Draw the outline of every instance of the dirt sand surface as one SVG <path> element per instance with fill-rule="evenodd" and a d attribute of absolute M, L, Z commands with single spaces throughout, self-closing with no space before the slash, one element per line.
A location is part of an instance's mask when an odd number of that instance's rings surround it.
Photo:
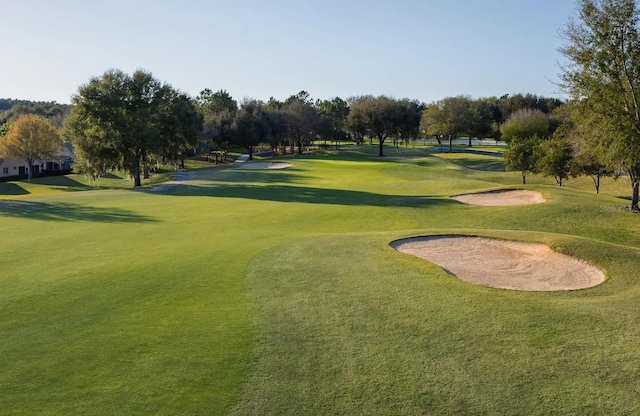
<path fill-rule="evenodd" d="M 466 282 L 492 287 L 528 291 L 549 291 L 582 289 L 595 286 L 605 281 L 605 275 L 601 270 L 583 261 L 556 252 L 544 244 L 525 243 L 476 237 L 454 236 L 434 236 L 407 239 L 395 241 L 390 245 L 395 249 L 433 262 L 449 273 Z"/>
<path fill-rule="evenodd" d="M 527 190 L 501 190 L 497 191 L 494 191 L 456 195 L 452 196 L 452 198 L 460 202 L 473 205 L 490 206 L 507 206 L 524 205 L 541 203 L 546 201 L 540 192 Z"/>
<path fill-rule="evenodd" d="M 291 166 L 291 164 L 282 162 L 246 162 L 248 163 L 243 163 L 237 168 L 242 169 L 259 170 L 282 169 L 287 168 Z"/>

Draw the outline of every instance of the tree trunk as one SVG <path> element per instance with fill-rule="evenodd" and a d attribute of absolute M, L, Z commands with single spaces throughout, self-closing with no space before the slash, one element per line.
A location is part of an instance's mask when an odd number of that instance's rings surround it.
<path fill-rule="evenodd" d="M 381 134 L 378 138 L 379 138 L 379 157 L 383 157 L 384 156 L 383 151 L 384 139 Z"/>
<path fill-rule="evenodd" d="M 253 160 L 253 146 L 248 146 L 247 148 L 249 155 L 248 161 L 249 160 Z"/>
<path fill-rule="evenodd" d="M 472 147 L 472 138 L 470 135 L 468 138 L 468 147 Z"/>
<path fill-rule="evenodd" d="M 631 210 L 634 212 L 640 212 L 639 203 L 639 187 L 640 183 L 636 177 L 635 179 L 632 183 L 632 197 Z"/>
<path fill-rule="evenodd" d="M 300 138 L 298 141 L 298 155 L 302 155 L 303 154 L 302 147 L 303 146 L 302 141 Z"/>
<path fill-rule="evenodd" d="M 522 173 L 522 181 L 523 185 L 526 185 L 526 178 L 524 170 Z"/>
<path fill-rule="evenodd" d="M 149 179 L 150 175 L 148 163 L 146 161 L 144 164 L 144 168 L 143 173 L 144 179 Z"/>
<path fill-rule="evenodd" d="M 600 180 L 600 174 L 599 172 L 595 175 L 591 175 L 592 180 L 593 180 L 596 191 L 596 194 L 599 194 Z"/>
<path fill-rule="evenodd" d="M 140 187 L 141 185 L 141 175 L 140 162 L 137 158 L 134 163 L 134 169 L 133 173 L 134 179 L 134 187 Z"/>
<path fill-rule="evenodd" d="M 28 178 L 28 182 L 32 182 L 31 181 L 33 177 L 33 161 L 28 161 L 28 170 L 27 174 Z"/>
<path fill-rule="evenodd" d="M 449 152 L 452 152 L 452 145 L 453 135 L 450 134 L 449 137 Z"/>

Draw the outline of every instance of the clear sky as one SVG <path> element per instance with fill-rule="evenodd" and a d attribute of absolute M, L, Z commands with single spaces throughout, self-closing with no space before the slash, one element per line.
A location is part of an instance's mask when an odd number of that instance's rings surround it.
<path fill-rule="evenodd" d="M 272 96 L 281 100 L 303 89 L 320 99 L 368 94 L 417 99 L 428 103 L 448 96 L 467 95 L 474 97 L 521 93 L 560 97 L 556 85 L 562 57 L 557 50 L 563 43 L 559 32 L 575 12 L 575 0 L 179 0 L 0 0 L 0 98 L 14 98 L 68 103 L 80 85 L 114 67 L 130 73 L 141 67 L 152 72 L 155 77 L 193 95 L 205 88 L 214 90 L 225 89 L 235 98 L 251 97 L 266 100 Z"/>

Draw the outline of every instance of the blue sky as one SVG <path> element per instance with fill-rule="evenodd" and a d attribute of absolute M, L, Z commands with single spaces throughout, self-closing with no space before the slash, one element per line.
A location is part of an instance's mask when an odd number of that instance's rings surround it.
<path fill-rule="evenodd" d="M 575 10 L 575 0 L 341 0 L 234 0 L 164 0 L 116 0 L 99 2 L 91 0 L 2 0 L 0 39 L 0 97 L 52 101 L 67 103 L 80 85 L 114 67 L 129 73 L 141 68 L 151 71 L 157 78 L 193 95 L 205 88 L 226 90 L 237 99 L 244 97 L 283 99 L 304 89 L 314 98 L 326 99 L 366 94 L 413 98 L 428 103 L 448 96 L 465 95 L 480 97 L 521 92 L 560 97 L 556 85 L 562 57 L 557 50 L 563 43 L 559 33 Z"/>

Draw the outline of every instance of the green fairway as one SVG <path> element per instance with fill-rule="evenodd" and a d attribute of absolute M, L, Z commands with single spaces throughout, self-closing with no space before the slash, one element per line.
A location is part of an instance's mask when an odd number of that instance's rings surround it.
<path fill-rule="evenodd" d="M 640 223 L 637 215 L 619 210 L 631 190 L 625 179 L 605 179 L 597 196 L 589 178 L 570 179 L 559 189 L 552 178 L 531 175 L 524 187 L 519 172 L 504 172 L 501 157 L 475 153 L 441 153 L 433 146 L 386 148 L 387 158 L 376 158 L 377 146 L 345 146 L 343 150 L 276 159 L 293 165 L 284 170 L 243 170 L 231 165 L 193 169 L 187 182 L 159 191 L 151 187 L 171 174 L 156 175 L 143 189 L 129 189 L 131 183 L 118 174 L 100 181 L 101 190 L 79 175 L 0 184 L 0 370 L 0 414 L 318 414 L 635 414 L 640 412 L 640 370 L 637 364 L 640 311 Z M 584 259 L 604 269 L 608 280 L 597 288 L 569 292 L 520 292 L 476 286 L 455 279 L 433 264 L 392 250 L 388 243 L 399 238 L 454 233 L 547 243 L 558 251 Z M 538 190 L 548 199 L 544 204 L 510 207 L 476 207 L 455 202 L 450 195 L 504 188 Z"/>

